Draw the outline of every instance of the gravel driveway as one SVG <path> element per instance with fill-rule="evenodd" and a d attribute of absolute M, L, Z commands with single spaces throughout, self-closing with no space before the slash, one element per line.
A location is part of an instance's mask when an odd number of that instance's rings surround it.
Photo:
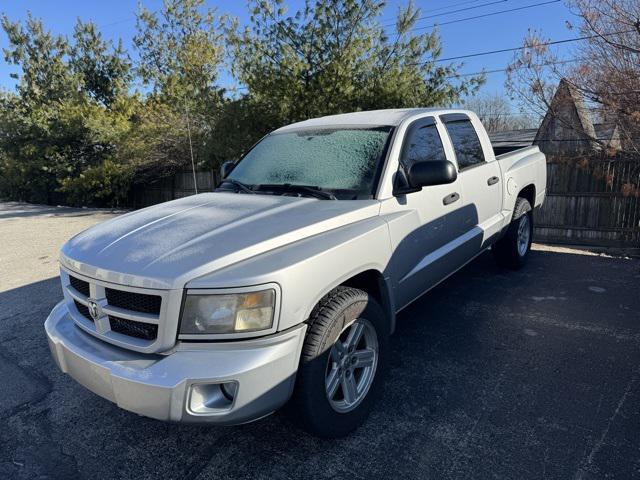
<path fill-rule="evenodd" d="M 52 306 L 62 297 L 57 276 L 57 250 L 67 237 L 113 215 L 107 211 L 0 204 L 0 380 L 0 478 L 172 478 L 191 479 L 260 478 L 561 478 L 640 478 L 640 260 L 596 256 L 565 249 L 537 247 L 525 269 L 515 273 L 498 269 L 486 253 L 401 313 L 392 343 L 391 366 L 383 398 L 366 424 L 352 436 L 336 441 L 318 440 L 294 428 L 281 412 L 253 424 L 236 427 L 197 427 L 163 423 L 131 414 L 90 393 L 57 370 L 50 357 L 42 325 Z"/>

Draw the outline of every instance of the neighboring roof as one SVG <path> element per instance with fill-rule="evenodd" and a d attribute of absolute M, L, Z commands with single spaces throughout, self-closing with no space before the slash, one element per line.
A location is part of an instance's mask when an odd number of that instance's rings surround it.
<path fill-rule="evenodd" d="M 457 110 L 438 108 L 407 108 L 405 109 L 389 109 L 357 112 L 334 115 L 311 119 L 285 126 L 277 130 L 279 132 L 291 129 L 338 125 L 375 125 L 380 126 L 384 125 L 395 126 L 410 118 L 421 114 L 428 113 L 437 114 L 442 113 L 465 112 L 464 110 Z"/>
<path fill-rule="evenodd" d="M 580 93 L 566 78 L 562 78 L 552 99 L 549 108 L 542 121 L 535 140 L 538 142 L 543 141 L 545 136 L 549 136 L 549 131 L 554 129 L 554 125 L 557 120 L 561 118 L 565 125 L 571 126 L 578 138 L 571 138 L 577 141 L 583 140 L 587 142 L 589 138 L 596 138 L 596 133 L 594 127 L 583 97 Z"/>
<path fill-rule="evenodd" d="M 602 124 L 594 124 L 595 131 L 596 135 L 596 138 L 600 140 L 607 141 L 615 140 L 617 135 L 617 124 L 611 123 L 604 123 Z"/>
<path fill-rule="evenodd" d="M 532 145 L 538 129 L 534 128 L 535 129 L 526 129 L 506 131 L 489 133 L 489 135 L 491 142 L 494 147 L 524 147 Z"/>
<path fill-rule="evenodd" d="M 524 147 L 533 145 L 538 129 L 523 129 L 519 130 L 514 130 L 489 133 L 490 140 L 494 147 Z M 595 132 L 595 139 L 605 142 L 609 142 L 615 140 L 616 126 L 609 123 L 610 124 L 593 124 Z"/>

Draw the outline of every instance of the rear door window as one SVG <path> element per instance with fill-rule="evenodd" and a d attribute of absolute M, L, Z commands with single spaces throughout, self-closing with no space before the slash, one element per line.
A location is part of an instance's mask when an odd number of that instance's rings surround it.
<path fill-rule="evenodd" d="M 474 127 L 469 118 L 463 114 L 449 114 L 441 116 L 451 140 L 455 152 L 459 170 L 463 170 L 478 164 L 485 163 L 485 158 L 481 143 Z"/>

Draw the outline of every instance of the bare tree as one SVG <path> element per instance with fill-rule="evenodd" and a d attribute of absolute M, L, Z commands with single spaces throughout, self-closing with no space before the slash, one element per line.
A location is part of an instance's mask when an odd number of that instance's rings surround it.
<path fill-rule="evenodd" d="M 474 111 L 480 118 L 489 133 L 532 128 L 538 127 L 540 117 L 537 115 L 531 115 L 519 114 L 514 111 L 510 103 L 503 96 L 495 95 L 482 96 L 474 97 L 466 101 L 464 107 Z"/>
<path fill-rule="evenodd" d="M 617 128 L 622 150 L 640 153 L 640 0 L 568 0 L 568 4 L 577 18 L 576 24 L 567 22 L 568 29 L 579 31 L 580 41 L 576 42 L 571 57 L 563 57 L 551 48 L 550 40 L 541 36 L 539 32 L 530 31 L 524 40 L 524 49 L 517 53 L 509 67 L 506 86 L 513 98 L 519 100 L 522 110 L 543 114 L 548 112 L 553 115 L 551 100 L 559 82 L 563 78 L 584 98 L 586 106 L 593 118 Z M 593 138 L 594 142 L 604 145 L 601 139 Z"/>

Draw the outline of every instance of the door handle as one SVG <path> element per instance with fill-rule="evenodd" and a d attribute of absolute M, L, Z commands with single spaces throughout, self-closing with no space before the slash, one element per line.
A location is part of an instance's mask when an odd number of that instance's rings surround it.
<path fill-rule="evenodd" d="M 490 177 L 487 181 L 487 184 L 490 186 L 495 184 L 499 182 L 499 177 L 495 176 L 492 176 L 494 177 Z"/>
<path fill-rule="evenodd" d="M 448 195 L 443 198 L 443 203 L 444 205 L 448 205 L 457 201 L 460 197 L 458 193 L 455 192 Z"/>

